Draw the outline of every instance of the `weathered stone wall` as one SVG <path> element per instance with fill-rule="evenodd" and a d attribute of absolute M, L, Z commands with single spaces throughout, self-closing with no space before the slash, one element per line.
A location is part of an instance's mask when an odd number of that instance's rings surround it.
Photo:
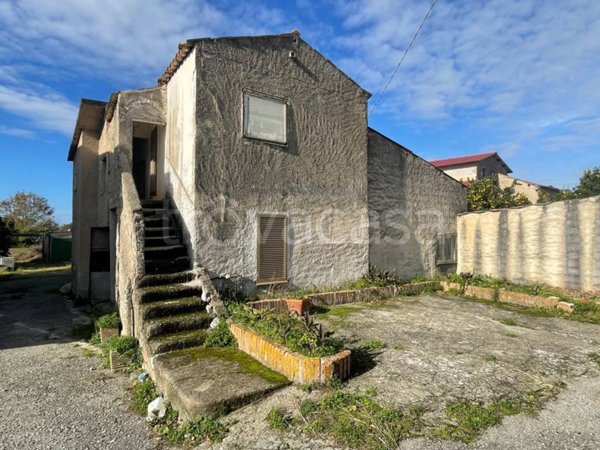
<path fill-rule="evenodd" d="M 72 229 L 73 234 L 72 263 L 72 291 L 76 298 L 89 298 L 90 276 L 89 268 L 90 258 L 90 247 L 91 227 L 98 226 L 98 209 L 95 205 L 98 197 L 98 152 L 99 146 L 97 133 L 83 130 L 81 134 L 78 147 L 73 160 L 73 212 L 74 210 Z"/>
<path fill-rule="evenodd" d="M 439 271 L 452 271 L 455 266 L 436 266 L 436 243 L 439 235 L 456 232 L 456 214 L 466 211 L 466 188 L 461 184 L 405 148 L 373 130 L 369 130 L 369 163 L 368 161 L 370 243 L 369 256 L 370 264 L 382 268 L 395 271 L 399 277 L 407 279 L 417 275 L 433 275 Z"/>
<path fill-rule="evenodd" d="M 196 55 L 193 49 L 166 86 L 166 111 L 165 152 L 166 162 L 165 167 L 166 189 L 168 196 L 173 203 L 179 214 L 184 240 L 193 258 L 197 239 L 197 231 L 195 198 L 196 198 L 195 182 L 196 146 Z"/>
<path fill-rule="evenodd" d="M 248 280 L 257 280 L 257 220 L 260 213 L 287 215 L 288 221 L 288 277 L 291 285 L 300 287 L 336 285 L 364 274 L 368 268 L 367 168 L 367 104 L 368 94 L 300 39 L 295 42 L 291 36 L 203 40 L 196 44 L 197 95 L 196 99 L 197 121 L 196 146 L 196 221 L 198 229 L 194 246 L 196 263 L 217 274 L 237 274 Z M 243 137 L 242 125 L 243 92 L 246 89 L 286 100 L 288 121 L 287 145 L 279 145 Z M 296 52 L 296 60 L 289 57 L 290 51 Z"/>
<path fill-rule="evenodd" d="M 507 209 L 460 215 L 458 219 L 458 271 L 489 275 L 520 283 L 543 283 L 553 286 L 575 289 L 600 290 L 600 196 L 587 199 L 528 206 L 523 208 Z"/>
<path fill-rule="evenodd" d="M 132 174 L 126 171 L 122 171 L 121 178 L 122 204 L 120 209 L 116 247 L 117 265 L 117 303 L 123 328 L 123 335 L 133 335 L 135 330 L 134 315 L 134 297 L 137 280 L 144 275 L 144 227 L 142 207 L 139 200 Z"/>

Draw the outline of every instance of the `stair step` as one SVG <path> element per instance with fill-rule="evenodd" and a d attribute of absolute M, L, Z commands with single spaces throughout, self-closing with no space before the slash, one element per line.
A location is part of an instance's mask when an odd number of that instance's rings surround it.
<path fill-rule="evenodd" d="M 167 216 L 148 216 L 144 217 L 144 223 L 146 227 L 171 227 L 172 223 L 169 216 L 165 215 Z"/>
<path fill-rule="evenodd" d="M 145 200 L 141 201 L 142 208 L 163 208 L 164 206 L 164 201 L 162 200 Z"/>
<path fill-rule="evenodd" d="M 186 256 L 187 252 L 186 248 L 180 244 L 178 245 L 165 246 L 153 247 L 145 247 L 144 252 L 146 259 L 153 260 L 170 260 L 177 257 Z"/>
<path fill-rule="evenodd" d="M 166 215 L 171 214 L 171 210 L 167 208 L 165 208 L 161 206 L 162 207 L 156 208 L 151 208 L 143 207 L 142 210 L 143 214 L 145 217 L 150 216 L 157 216 L 162 217 Z"/>
<path fill-rule="evenodd" d="M 148 340 L 148 344 L 153 355 L 161 353 L 193 347 L 200 346 L 204 343 L 207 335 L 207 330 L 203 329 L 198 330 L 185 331 L 169 334 L 165 334 L 153 337 Z"/>
<path fill-rule="evenodd" d="M 155 286 L 142 288 L 141 287 L 139 295 L 141 303 L 147 303 L 168 300 L 174 300 L 188 297 L 199 296 L 202 294 L 202 290 L 198 287 L 178 284 L 172 284 L 170 285 Z"/>
<path fill-rule="evenodd" d="M 169 316 L 150 319 L 145 320 L 143 326 L 145 336 L 149 339 L 154 337 L 163 335 L 208 328 L 214 316 L 206 312 L 196 312 L 194 313 L 181 314 Z"/>
<path fill-rule="evenodd" d="M 206 310 L 206 304 L 202 301 L 200 297 L 185 297 L 180 299 L 159 301 L 147 303 L 141 305 L 141 315 L 143 319 L 149 319 L 196 312 L 201 312 Z"/>
<path fill-rule="evenodd" d="M 185 283 L 189 282 L 193 280 L 195 276 L 194 272 L 188 271 L 178 272 L 168 274 L 146 275 L 139 280 L 137 286 L 140 288 L 158 286 L 168 285 L 172 284 Z"/>
<path fill-rule="evenodd" d="M 175 235 L 169 236 L 163 236 L 145 237 L 145 247 L 158 247 L 162 246 L 181 245 L 181 240 L 179 236 Z"/>
<path fill-rule="evenodd" d="M 176 228 L 172 226 L 159 226 L 157 227 L 145 226 L 144 230 L 146 238 L 157 237 L 161 237 L 174 235 L 178 235 Z"/>
<path fill-rule="evenodd" d="M 186 256 L 182 256 L 177 258 L 168 260 L 157 260 L 147 259 L 145 262 L 145 274 L 173 273 L 191 269 L 190 259 Z"/>

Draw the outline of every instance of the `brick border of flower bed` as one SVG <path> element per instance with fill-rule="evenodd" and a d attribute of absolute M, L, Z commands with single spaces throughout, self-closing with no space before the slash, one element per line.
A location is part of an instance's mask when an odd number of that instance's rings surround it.
<path fill-rule="evenodd" d="M 237 339 L 238 348 L 271 369 L 280 373 L 295 383 L 327 383 L 335 376 L 342 380 L 349 377 L 351 368 L 350 357 L 352 353 L 348 350 L 343 350 L 332 356 L 324 357 L 308 357 L 292 351 L 282 345 L 276 343 L 239 323 L 228 322 L 229 329 Z"/>
<path fill-rule="evenodd" d="M 304 297 L 305 303 L 305 308 L 302 313 L 312 305 L 321 305 L 330 306 L 368 301 L 374 301 L 389 298 L 398 295 L 412 295 L 420 293 L 426 290 L 436 290 L 443 289 L 439 281 L 427 281 L 423 282 L 413 283 L 402 285 L 393 285 L 382 287 L 373 287 L 356 290 L 350 290 L 327 292 L 315 294 L 311 294 Z M 288 311 L 288 307 L 286 303 L 285 299 L 269 299 L 250 302 L 247 304 L 254 309 L 264 309 L 271 308 L 280 312 Z"/>
<path fill-rule="evenodd" d="M 467 297 L 473 297 L 493 301 L 527 307 L 540 307 L 549 309 L 553 309 L 557 308 L 569 313 L 573 312 L 574 304 L 562 301 L 557 297 L 548 297 L 532 295 L 524 293 L 511 291 L 504 288 L 495 289 L 476 286 L 471 286 L 467 285 L 463 294 Z M 456 283 L 442 281 L 441 285 L 444 292 L 461 288 L 460 284 Z"/>

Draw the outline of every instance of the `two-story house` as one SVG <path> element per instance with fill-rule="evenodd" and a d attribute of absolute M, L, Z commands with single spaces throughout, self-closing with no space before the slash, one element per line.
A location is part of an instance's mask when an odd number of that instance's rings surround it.
<path fill-rule="evenodd" d="M 370 264 L 396 271 L 400 277 L 432 274 L 454 268 L 453 254 L 440 255 L 440 241 L 456 232 L 456 214 L 466 210 L 465 187 L 400 145 L 368 128 L 367 104 L 370 94 L 299 37 L 298 32 L 283 35 L 194 39 L 184 42 L 154 88 L 115 92 L 107 103 L 82 99 L 69 156 L 74 168 L 73 221 L 73 290 L 76 297 L 111 298 L 118 304 L 126 333 L 135 333 L 148 311 L 137 311 L 135 296 L 141 286 L 190 282 L 190 270 L 202 268 L 213 280 L 238 276 L 245 291 L 274 286 L 298 288 L 337 286 L 366 274 Z M 196 307 L 181 300 L 176 306 L 179 313 Z M 190 293 L 182 288 L 181 299 Z"/>

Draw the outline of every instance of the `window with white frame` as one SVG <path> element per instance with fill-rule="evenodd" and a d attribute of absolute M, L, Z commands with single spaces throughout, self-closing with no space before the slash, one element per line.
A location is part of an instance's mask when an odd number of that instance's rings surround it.
<path fill-rule="evenodd" d="M 243 117 L 243 130 L 244 136 L 283 144 L 287 143 L 286 114 L 287 105 L 284 101 L 260 97 L 246 93 L 244 94 Z"/>

